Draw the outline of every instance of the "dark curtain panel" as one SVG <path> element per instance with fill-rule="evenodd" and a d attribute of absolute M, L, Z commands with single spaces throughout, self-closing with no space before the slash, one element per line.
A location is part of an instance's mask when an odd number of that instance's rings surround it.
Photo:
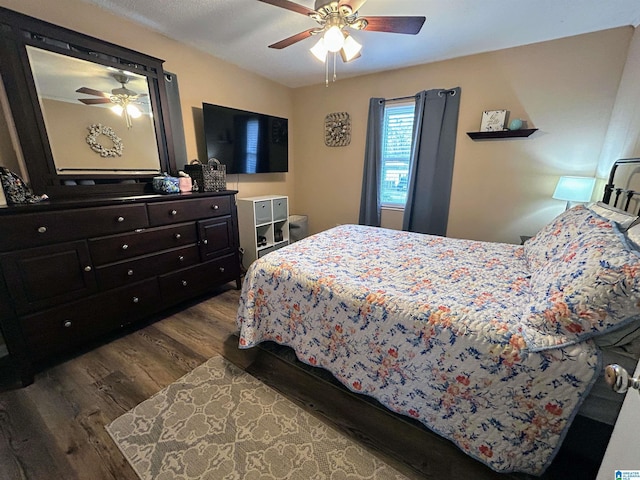
<path fill-rule="evenodd" d="M 380 180 L 382 168 L 382 147 L 384 120 L 384 104 L 385 100 L 381 98 L 370 98 L 366 141 L 363 177 L 359 218 L 359 224 L 371 226 L 380 226 L 381 221 Z"/>
<path fill-rule="evenodd" d="M 458 86 L 450 90 L 437 89 L 419 92 L 416 97 L 416 102 L 407 200 L 403 218 L 403 230 L 445 236 L 447 228 L 457 129 L 461 90 Z"/>

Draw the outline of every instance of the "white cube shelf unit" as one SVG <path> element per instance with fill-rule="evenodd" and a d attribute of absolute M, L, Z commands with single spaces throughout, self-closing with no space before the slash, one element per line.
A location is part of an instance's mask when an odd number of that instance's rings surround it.
<path fill-rule="evenodd" d="M 257 259 L 272 251 L 276 250 L 289 244 L 288 197 L 276 195 L 259 196 L 237 199 L 240 245 L 244 251 L 243 258 L 243 266 L 246 268 Z"/>

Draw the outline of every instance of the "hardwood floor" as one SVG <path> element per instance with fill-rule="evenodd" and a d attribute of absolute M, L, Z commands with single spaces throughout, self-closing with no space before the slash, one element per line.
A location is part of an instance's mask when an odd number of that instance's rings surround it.
<path fill-rule="evenodd" d="M 454 445 L 420 426 L 405 420 L 320 376 L 308 373 L 309 368 L 277 354 L 270 347 L 238 350 L 235 322 L 239 293 L 231 283 L 218 290 L 215 294 L 151 320 L 142 326 L 105 339 L 72 356 L 58 358 L 41 367 L 33 385 L 18 389 L 9 364 L 0 367 L 0 479 L 101 479 L 134 480 L 138 478 L 103 428 L 116 418 L 216 354 L 220 354 L 258 378 L 277 389 L 298 404 L 367 446 L 410 478 L 425 479 L 522 480 L 527 476 L 498 474 L 460 452 Z M 585 461 L 570 456 L 563 460 L 563 452 L 543 479 L 594 479 L 593 468 L 584 470 L 577 463 Z"/>

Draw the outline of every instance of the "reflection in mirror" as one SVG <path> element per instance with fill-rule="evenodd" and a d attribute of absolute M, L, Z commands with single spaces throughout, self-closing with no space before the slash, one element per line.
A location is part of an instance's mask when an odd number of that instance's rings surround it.
<path fill-rule="evenodd" d="M 161 172 L 159 152 L 149 96 L 149 88 L 146 76 L 63 55 L 31 46 L 26 47 L 57 174 L 70 179 L 80 176 L 107 174 L 112 175 L 151 174 Z"/>

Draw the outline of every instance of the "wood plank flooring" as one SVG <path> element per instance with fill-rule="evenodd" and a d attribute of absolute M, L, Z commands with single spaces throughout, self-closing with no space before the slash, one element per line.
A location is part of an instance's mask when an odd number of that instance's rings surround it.
<path fill-rule="evenodd" d="M 26 388 L 17 388 L 10 366 L 0 366 L 0 480 L 43 479 L 99 479 L 136 480 L 136 475 L 103 428 L 116 418 L 216 354 L 220 354 L 279 391 L 302 407 L 351 436 L 409 477 L 415 479 L 522 480 L 528 476 L 498 474 L 460 452 L 454 445 L 422 427 L 406 421 L 348 391 L 265 348 L 237 349 L 235 317 L 239 294 L 230 283 L 207 297 L 153 319 L 141 326 L 104 339 L 71 356 L 58 358 L 41 367 L 34 383 Z M 584 470 L 577 464 L 585 460 L 569 457 L 553 465 L 543 480 L 594 478 L 593 468 Z"/>

